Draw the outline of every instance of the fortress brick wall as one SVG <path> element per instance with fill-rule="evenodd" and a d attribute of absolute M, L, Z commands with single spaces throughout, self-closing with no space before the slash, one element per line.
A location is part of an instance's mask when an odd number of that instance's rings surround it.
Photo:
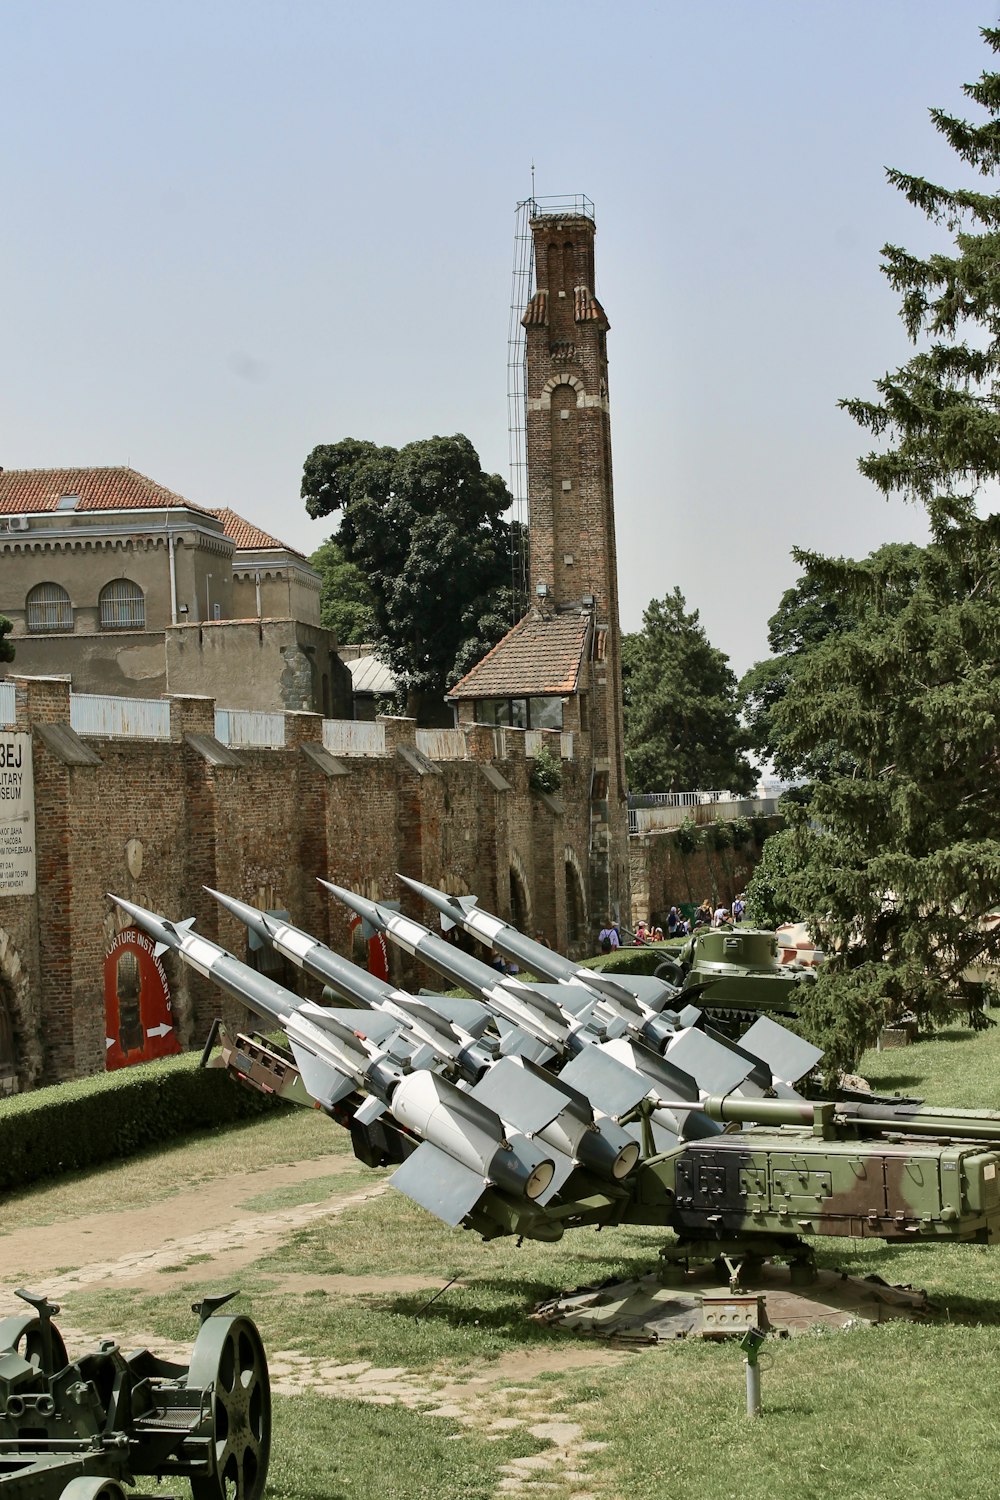
<path fill-rule="evenodd" d="M 20 1089 L 102 1070 L 105 1058 L 103 964 L 119 925 L 106 893 L 113 892 L 176 920 L 194 915 L 197 930 L 246 960 L 247 934 L 202 888 L 208 885 L 263 907 L 287 911 L 292 921 L 342 953 L 351 954 L 350 915 L 317 884 L 318 875 L 374 898 L 401 900 L 404 911 L 431 926 L 437 919 L 396 881 L 397 871 L 457 893 L 476 893 L 486 908 L 544 935 L 561 951 L 592 952 L 595 915 L 586 911 L 590 759 L 585 736 L 574 736 L 574 756 L 562 760 L 563 785 L 557 796 L 533 791 L 523 731 L 473 726 L 463 733 L 465 758 L 431 760 L 417 749 L 416 727 L 410 720 L 385 719 L 386 753 L 336 759 L 322 749 L 323 720 L 313 713 L 288 714 L 284 749 L 227 749 L 214 740 L 214 702 L 204 698 L 172 698 L 170 741 L 79 737 L 70 728 L 69 682 L 18 677 L 15 731 L 31 733 L 35 800 L 36 894 L 0 896 L 0 999 L 11 1019 Z M 243 1009 L 227 1005 L 219 990 L 165 954 L 176 1026 L 183 1046 L 200 1046 L 217 1014 L 245 1023 Z M 414 988 L 434 983 L 428 971 L 393 952 L 393 978 Z M 560 735 L 545 736 L 558 754 Z"/>

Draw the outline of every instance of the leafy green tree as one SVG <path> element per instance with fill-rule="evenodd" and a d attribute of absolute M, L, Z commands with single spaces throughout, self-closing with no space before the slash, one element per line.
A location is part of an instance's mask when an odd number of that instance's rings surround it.
<path fill-rule="evenodd" d="M 311 517 L 340 514 L 336 540 L 346 560 L 360 570 L 371 592 L 376 642 L 406 694 L 407 712 L 419 719 L 436 712 L 445 692 L 468 664 L 472 639 L 477 660 L 511 625 L 514 613 L 501 620 L 496 601 L 511 583 L 511 533 L 503 515 L 512 501 L 501 477 L 484 473 L 473 445 L 462 435 L 414 441 L 399 450 L 353 439 L 317 446 L 306 459 L 301 490 Z"/>
<path fill-rule="evenodd" d="M 7 638 L 13 629 L 13 625 L 9 618 L 0 615 L 0 662 L 12 662 L 15 657 L 15 648 L 13 643 Z"/>
<path fill-rule="evenodd" d="M 881 443 L 859 466 L 885 494 L 898 493 L 925 506 L 931 523 L 932 543 L 925 549 L 886 548 L 861 562 L 801 554 L 809 577 L 825 599 L 838 599 L 851 627 L 830 632 L 797 655 L 784 691 L 768 705 L 769 731 L 786 767 L 821 763 L 806 797 L 791 806 L 774 883 L 776 896 L 805 920 L 831 956 L 805 1018 L 837 1057 L 849 1062 L 885 1021 L 910 1008 L 923 1019 L 943 1020 L 974 998 L 968 971 L 1000 961 L 1000 934 L 987 919 L 1000 902 L 1000 516 L 976 513 L 983 485 L 1000 477 L 1000 194 L 939 187 L 909 174 L 890 170 L 889 181 L 954 238 L 954 253 L 918 257 L 890 244 L 883 249 L 883 270 L 901 296 L 903 321 L 917 351 L 906 364 L 876 382 L 879 400 L 841 403 Z M 935 109 L 930 118 L 964 162 L 988 178 L 1000 168 L 1000 74 L 987 72 L 965 92 L 988 116 L 974 125 Z M 993 53 L 1000 51 L 1000 30 L 982 33 Z"/>
<path fill-rule="evenodd" d="M 343 549 L 334 537 L 329 537 L 310 557 L 311 564 L 322 576 L 320 616 L 321 624 L 336 633 L 339 644 L 355 644 L 371 641 L 375 632 L 375 616 L 371 592 L 362 570 L 346 559 Z"/>
<path fill-rule="evenodd" d="M 644 612 L 642 631 L 622 637 L 622 659 L 626 766 L 631 790 L 648 792 L 723 787 L 745 792 L 755 784 L 757 772 L 744 755 L 745 743 L 737 712 L 735 677 L 724 654 L 709 643 L 697 610 L 687 613 L 684 597 L 677 587 L 662 600 L 652 600 Z"/>

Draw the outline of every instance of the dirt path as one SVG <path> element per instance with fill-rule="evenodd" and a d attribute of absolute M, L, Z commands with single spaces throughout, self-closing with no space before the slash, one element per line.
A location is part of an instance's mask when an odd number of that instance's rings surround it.
<path fill-rule="evenodd" d="M 26 1283 L 60 1302 L 77 1291 L 139 1287 L 148 1292 L 191 1282 L 194 1264 L 200 1281 L 232 1276 L 304 1224 L 339 1214 L 386 1191 L 384 1182 L 346 1196 L 248 1214 L 245 1203 L 280 1188 L 341 1172 L 354 1164 L 341 1155 L 322 1157 L 212 1181 L 138 1209 L 116 1204 L 64 1223 L 13 1229 L 0 1237 L 0 1316 L 25 1309 L 12 1288 Z M 285 1396 L 310 1391 L 328 1397 L 404 1406 L 428 1415 L 446 1417 L 496 1439 L 513 1428 L 524 1428 L 549 1445 L 540 1453 L 504 1465 L 499 1494 L 594 1500 L 585 1486 L 586 1453 L 601 1445 L 583 1442 L 580 1425 L 559 1407 L 561 1392 L 541 1375 L 621 1362 L 630 1356 L 599 1345 L 568 1340 L 564 1347 L 517 1351 L 482 1371 L 458 1378 L 450 1375 L 375 1367 L 365 1362 L 339 1364 L 292 1349 L 267 1352 L 274 1391 Z M 442 1276 L 275 1275 L 275 1290 L 295 1296 L 322 1289 L 352 1294 L 429 1290 L 446 1283 Z M 164 1357 L 188 1360 L 191 1342 L 173 1345 L 146 1329 L 128 1328 L 128 1347 L 147 1345 Z M 76 1328 L 61 1316 L 58 1323 L 72 1354 L 91 1346 L 109 1330 Z"/>

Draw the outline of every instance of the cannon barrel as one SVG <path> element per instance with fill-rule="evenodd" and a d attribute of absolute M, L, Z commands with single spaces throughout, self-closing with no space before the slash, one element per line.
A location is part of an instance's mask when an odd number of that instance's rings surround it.
<path fill-rule="evenodd" d="M 889 1104 L 750 1098 L 729 1095 L 710 1097 L 702 1101 L 701 1108 L 709 1117 L 718 1121 L 775 1126 L 788 1125 L 816 1126 L 821 1130 L 848 1129 L 866 1135 L 891 1134 L 1000 1143 L 1000 1114 L 939 1108 L 915 1109 L 910 1105 L 897 1107 Z"/>

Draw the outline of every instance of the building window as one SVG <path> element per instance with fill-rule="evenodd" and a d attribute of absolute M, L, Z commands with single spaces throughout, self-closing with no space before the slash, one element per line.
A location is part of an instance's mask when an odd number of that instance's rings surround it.
<path fill-rule="evenodd" d="M 476 701 L 474 712 L 475 722 L 496 726 L 508 726 L 524 729 L 550 729 L 561 730 L 563 722 L 563 702 L 561 697 L 539 697 L 529 698 L 493 699 Z"/>
<path fill-rule="evenodd" d="M 100 613 L 100 624 L 102 629 L 113 629 L 132 630 L 145 628 L 145 605 L 143 591 L 129 579 L 116 579 L 102 589 L 99 597 Z"/>
<path fill-rule="evenodd" d="M 70 632 L 74 629 L 73 610 L 69 595 L 62 587 L 54 583 L 45 582 L 31 588 L 26 599 L 26 624 L 28 633 Z"/>

